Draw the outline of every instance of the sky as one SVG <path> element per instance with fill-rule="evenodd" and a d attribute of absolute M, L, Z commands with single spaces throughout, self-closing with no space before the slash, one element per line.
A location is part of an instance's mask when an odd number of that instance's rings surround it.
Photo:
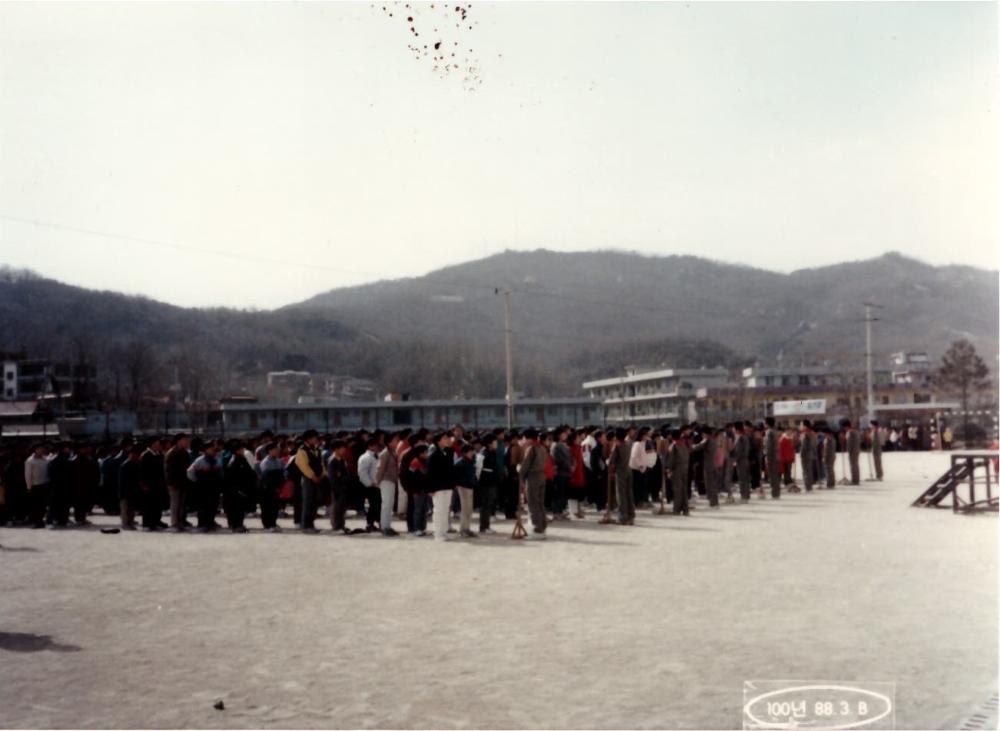
<path fill-rule="evenodd" d="M 237 3 L 0 3 L 0 264 L 27 268 L 69 284 L 141 294 L 184 306 L 278 307 L 336 287 L 423 273 L 510 249 L 572 251 L 612 248 L 664 255 L 682 253 L 783 271 L 899 252 L 930 262 L 998 267 L 997 3 L 937 3 L 470 3 L 454 14 L 454 3 Z M 433 58 L 436 41 L 456 53 L 446 74 Z"/>

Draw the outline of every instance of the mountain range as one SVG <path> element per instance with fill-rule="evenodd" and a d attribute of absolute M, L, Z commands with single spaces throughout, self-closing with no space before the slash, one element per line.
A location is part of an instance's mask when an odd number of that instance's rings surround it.
<path fill-rule="evenodd" d="M 369 377 L 386 389 L 411 393 L 416 397 L 502 396 L 504 389 L 504 289 L 510 292 L 517 389 L 532 395 L 572 394 L 586 378 L 616 374 L 627 363 L 684 367 L 723 365 L 732 367 L 778 358 L 863 364 L 865 302 L 873 302 L 873 351 L 878 360 L 897 350 L 925 351 L 937 358 L 955 339 L 968 338 L 992 366 L 998 349 L 1000 284 L 999 272 L 964 266 L 932 266 L 894 252 L 868 260 L 780 273 L 690 256 L 648 256 L 616 251 L 568 253 L 510 251 L 414 277 L 335 289 L 275 311 L 182 308 L 143 298 L 81 288 L 10 270 L 0 277 L 0 350 L 24 350 L 32 355 L 93 361 L 104 374 L 104 385 L 153 392 L 175 378 L 206 396 L 253 386 L 267 371 L 289 368 Z"/>

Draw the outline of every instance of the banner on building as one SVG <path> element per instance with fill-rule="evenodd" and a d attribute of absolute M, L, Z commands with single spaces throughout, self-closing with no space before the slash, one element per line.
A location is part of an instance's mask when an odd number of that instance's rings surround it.
<path fill-rule="evenodd" d="M 773 416 L 777 417 L 798 416 L 825 415 L 826 411 L 826 399 L 814 399 L 810 400 L 802 400 L 780 401 L 773 402 Z"/>

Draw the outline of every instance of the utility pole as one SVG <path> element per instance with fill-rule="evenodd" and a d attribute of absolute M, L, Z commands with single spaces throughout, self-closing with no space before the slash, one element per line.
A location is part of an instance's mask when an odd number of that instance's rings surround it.
<path fill-rule="evenodd" d="M 871 312 L 873 307 L 879 307 L 875 304 L 870 302 L 865 302 L 866 346 L 866 377 L 867 399 L 867 412 L 869 423 L 874 417 L 873 369 L 872 334 L 871 324 L 878 319 L 872 317 Z"/>
<path fill-rule="evenodd" d="M 504 297 L 505 317 L 505 339 L 506 361 L 506 389 L 507 429 L 511 431 L 513 427 L 514 413 L 514 399 L 512 360 L 512 336 L 511 313 L 511 291 L 508 287 L 501 291 Z M 494 293 L 499 294 L 501 290 L 497 288 Z"/>

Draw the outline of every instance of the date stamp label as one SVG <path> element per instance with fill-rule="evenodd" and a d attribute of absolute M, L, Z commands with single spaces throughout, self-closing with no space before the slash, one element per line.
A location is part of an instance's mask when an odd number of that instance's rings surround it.
<path fill-rule="evenodd" d="M 746 680 L 743 689 L 743 729 L 787 729 L 798 728 L 821 729 L 895 729 L 895 684 L 890 682 L 767 680 Z"/>

